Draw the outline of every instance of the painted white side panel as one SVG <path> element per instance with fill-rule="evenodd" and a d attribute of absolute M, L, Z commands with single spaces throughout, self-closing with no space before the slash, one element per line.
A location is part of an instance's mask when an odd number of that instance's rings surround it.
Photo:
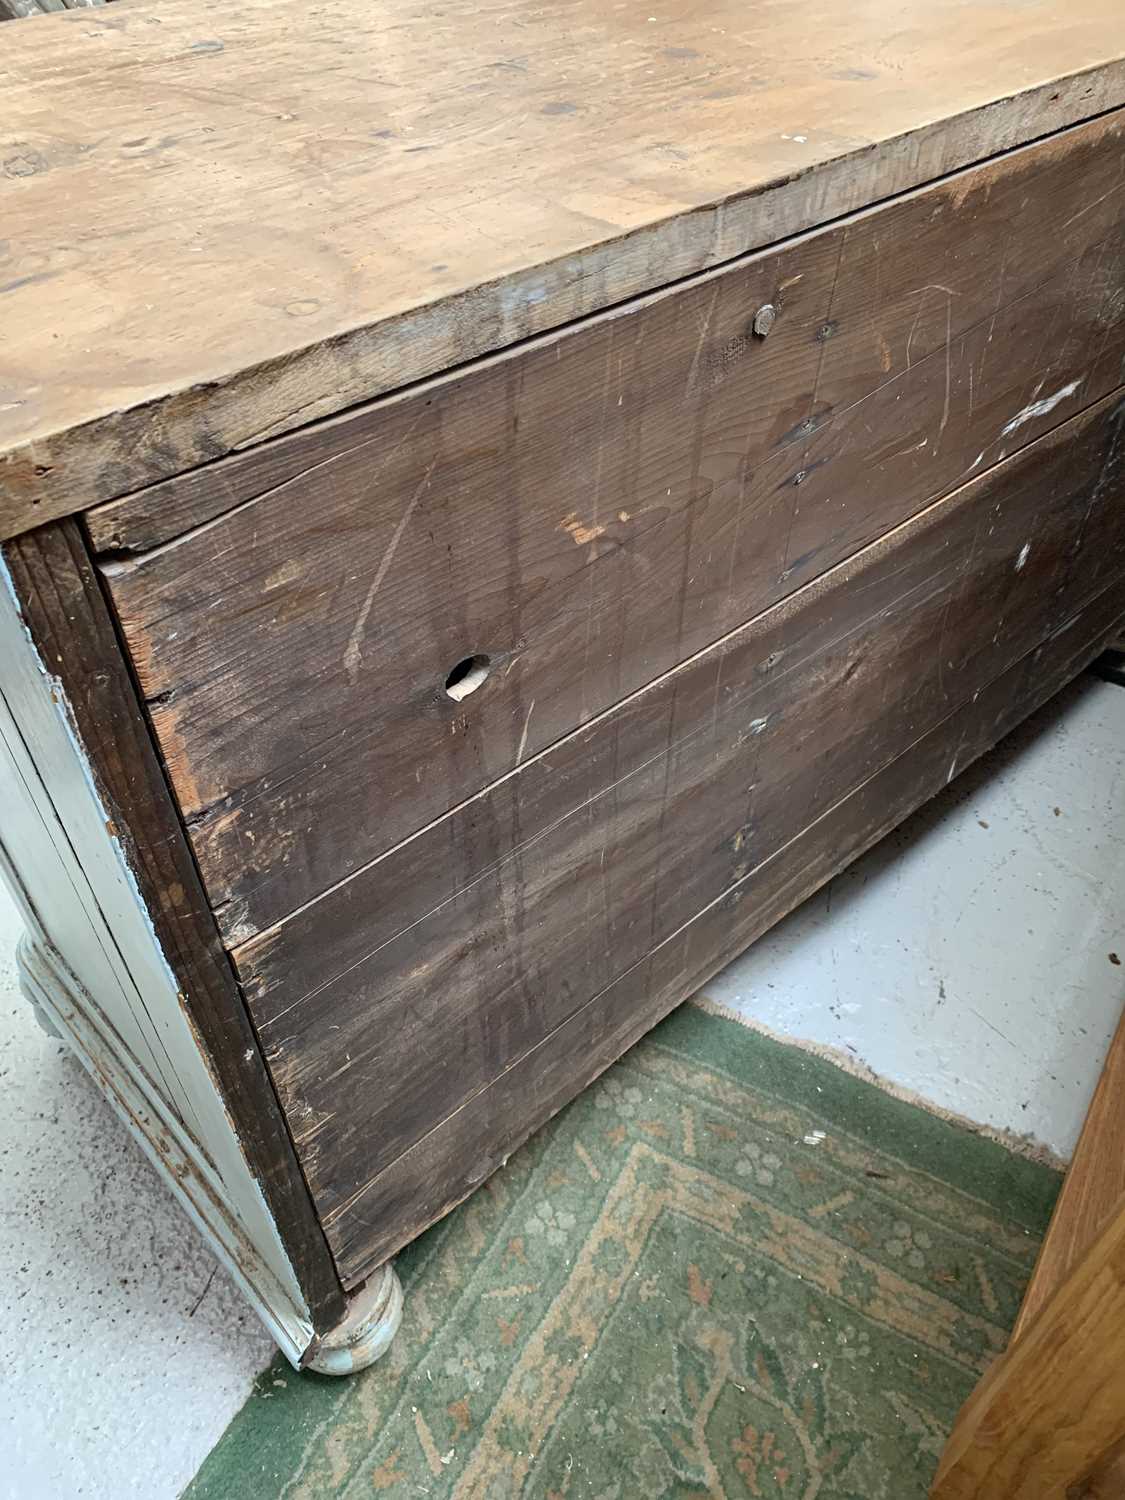
<path fill-rule="evenodd" d="M 14 955 L 23 920 L 0 883 L 0 1054 L 4 1073 L 0 1107 L 0 1308 L 9 1350 L 0 1365 L 0 1500 L 176 1500 L 251 1390 L 251 1382 L 272 1356 L 275 1347 L 238 1288 L 219 1265 L 66 1046 L 43 1035 L 17 987 Z"/>
<path fill-rule="evenodd" d="M 782 1033 L 845 1051 L 893 1082 L 978 1123 L 1029 1135 L 1065 1157 L 1071 1154 L 1125 998 L 1125 689 L 1085 675 L 928 805 L 707 985 L 707 995 Z"/>
<path fill-rule="evenodd" d="M 194 1041 L 168 967 L 72 731 L 58 685 L 47 676 L 21 622 L 7 575 L 0 579 L 0 740 L 0 839 L 16 872 L 19 895 L 116 1033 L 138 1086 L 184 1130 L 183 1144 L 254 1251 L 263 1273 L 257 1290 L 272 1312 L 280 1342 L 291 1354 L 305 1348 L 311 1334 L 306 1305 L 260 1189 L 248 1167 L 212 1077 Z"/>
<path fill-rule="evenodd" d="M 88 913 L 90 893 L 72 889 L 68 869 L 66 836 L 26 755 L 7 705 L 0 696 L 0 843 L 9 850 L 12 865 L 23 870 L 23 884 L 12 889 L 30 926 L 36 919 L 35 906 L 49 907 L 52 940 L 61 953 L 82 954 L 87 985 L 102 996 L 115 998 L 110 1008 L 123 1043 L 146 1071 L 166 1089 L 170 1103 L 177 1105 L 182 1118 L 187 1112 L 186 1101 L 165 1077 L 167 1058 L 157 1059 L 158 1042 L 150 1023 L 125 990 L 107 933 L 95 930 Z"/>

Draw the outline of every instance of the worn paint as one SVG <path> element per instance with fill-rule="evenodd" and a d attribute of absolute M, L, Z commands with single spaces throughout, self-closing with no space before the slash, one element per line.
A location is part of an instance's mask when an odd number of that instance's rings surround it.
<path fill-rule="evenodd" d="M 1023 408 L 1002 427 L 1000 436 L 1005 437 L 1010 435 L 1028 422 L 1050 413 L 1065 400 L 1077 392 L 1085 377 L 1080 377 L 1063 386 L 1051 396 L 1033 401 Z"/>
<path fill-rule="evenodd" d="M 35 650 L 19 609 L 10 570 L 0 561 L 0 771 L 6 783 L 1 835 L 6 842 L 20 832 L 4 876 L 23 891 L 72 970 L 80 974 L 95 1006 L 107 1014 L 121 1054 L 94 1040 L 95 1010 L 85 1017 L 55 982 L 50 1007 L 61 1005 L 80 1054 L 114 1104 L 131 1090 L 128 1118 L 160 1120 L 159 1144 L 150 1143 L 159 1167 L 170 1160 L 168 1141 L 174 1142 L 178 1169 L 165 1175 L 176 1193 L 192 1192 L 189 1207 L 217 1252 L 235 1267 L 283 1350 L 296 1359 L 311 1339 L 311 1326 L 300 1290 L 258 1183 L 247 1164 L 214 1081 L 192 1036 L 175 980 L 118 837 L 109 833 L 107 814 L 57 680 Z M 61 844 L 46 833 L 58 821 L 67 831 Z M 19 717 L 5 730 L 8 710 Z"/>
<path fill-rule="evenodd" d="M 589 544 L 605 534 L 606 528 L 604 524 L 585 524 L 578 518 L 577 513 L 571 512 L 560 523 L 559 529 L 569 533 L 576 545 L 581 546 Z"/>

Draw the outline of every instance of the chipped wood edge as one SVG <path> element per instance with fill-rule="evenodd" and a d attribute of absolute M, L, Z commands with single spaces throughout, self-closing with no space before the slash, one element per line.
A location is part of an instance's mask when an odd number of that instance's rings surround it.
<path fill-rule="evenodd" d="M 0 541 L 215 460 L 431 376 L 831 221 L 1121 107 L 1125 100 L 1125 59 L 1115 58 L 811 166 L 799 176 L 768 183 L 639 227 L 631 232 L 395 315 L 356 325 L 338 335 L 245 369 L 230 360 L 192 384 L 61 430 L 46 429 L 0 454 Z"/>
<path fill-rule="evenodd" d="M 303 1367 L 323 1375 L 346 1376 L 370 1367 L 387 1353 L 401 1325 L 404 1302 L 401 1284 L 392 1264 L 387 1262 L 376 1270 L 350 1301 L 348 1315 L 334 1331 L 317 1342 L 306 1356 Z"/>
<path fill-rule="evenodd" d="M 2 549 L 11 578 L 13 597 L 42 677 L 24 674 L 24 686 L 45 677 L 98 805 L 113 823 L 108 830 L 116 862 L 98 856 L 104 853 L 102 824 L 92 824 L 94 838 L 86 837 L 79 850 L 79 866 L 116 939 L 134 932 L 138 905 L 147 920 L 146 933 L 163 966 L 133 944 L 127 959 L 135 985 L 129 1018 L 148 1032 L 152 1077 L 160 1079 L 169 1100 L 178 1099 L 178 1116 L 202 1140 L 205 1132 L 194 1121 L 210 1117 L 218 1093 L 238 1146 L 237 1171 L 247 1164 L 261 1189 L 267 1220 L 276 1231 L 318 1332 L 327 1333 L 346 1315 L 346 1301 L 294 1153 L 292 1142 L 218 934 L 105 601 L 76 523 L 67 520 L 23 536 Z M 76 796 L 70 764 L 60 765 L 48 739 L 31 740 L 34 773 L 41 765 L 49 805 L 69 830 L 91 831 L 87 801 Z M 212 1153 L 227 1150 L 228 1134 L 220 1133 Z M 79 939 L 84 964 L 87 944 Z"/>
<path fill-rule="evenodd" d="M 893 208 L 928 199 L 935 206 L 944 199 L 956 210 L 968 194 L 985 184 L 986 195 L 1033 154 L 1044 149 L 1065 160 L 1071 150 L 1100 149 L 1105 139 L 1125 132 L 1124 109 L 1060 130 L 1044 142 L 1018 147 L 1002 155 L 1003 171 L 993 159 L 975 163 L 819 226 L 812 227 L 771 246 L 749 251 L 681 280 L 648 291 L 525 340 L 515 349 L 501 348 L 449 369 L 441 369 L 404 389 L 377 393 L 337 414 L 240 449 L 218 459 L 94 506 L 81 517 L 90 546 L 106 577 L 126 576 L 167 548 L 205 530 L 224 517 L 267 498 L 335 456 L 328 450 L 304 458 L 302 444 L 315 436 L 329 444 L 355 424 L 377 419 L 393 420 L 397 410 L 448 394 L 466 381 L 486 379 L 515 359 L 565 348 L 598 326 L 653 315 L 686 291 L 702 292 L 781 253 L 795 252 L 843 229 L 849 237 Z M 1068 384 L 1040 401 L 1031 401 L 1013 415 L 996 440 L 1010 436 L 1017 445 L 1026 440 L 1019 429 L 1054 410 L 1075 393 L 1078 384 Z M 578 546 L 592 538 L 576 520 L 565 524 Z M 271 456 L 283 458 L 278 467 L 262 478 Z M 1010 299 L 997 308 L 998 313 L 1014 306 Z M 206 494 L 204 505 L 190 497 Z"/>
<path fill-rule="evenodd" d="M 11 889 L 33 938 L 22 950 L 22 971 L 33 1000 L 68 1038 L 110 1102 L 148 1151 L 158 1170 L 247 1294 L 286 1356 L 297 1365 L 313 1343 L 313 1322 L 301 1286 L 210 1070 L 198 1049 L 171 970 L 66 714 L 65 700 L 31 644 L 5 569 L 0 585 L 0 873 Z"/>
<path fill-rule="evenodd" d="M 338 1375 L 360 1370 L 385 1354 L 401 1319 L 402 1293 L 390 1265 L 379 1268 L 365 1285 L 340 1302 L 343 1312 L 335 1326 L 320 1329 L 217 1080 L 205 1056 L 154 924 L 73 723 L 62 683 L 41 659 L 22 618 L 11 576 L 0 558 L 0 877 L 15 897 L 28 931 L 16 954 L 22 989 L 31 1004 L 67 1041 L 293 1365 Z"/>

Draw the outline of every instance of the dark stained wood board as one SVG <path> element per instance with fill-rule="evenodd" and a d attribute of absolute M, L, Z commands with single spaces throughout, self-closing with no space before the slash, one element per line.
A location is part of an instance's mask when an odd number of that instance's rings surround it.
<path fill-rule="evenodd" d="M 11 574 L 27 629 L 64 690 L 78 736 L 143 900 L 161 950 L 181 988 L 181 1000 L 224 1096 L 231 1119 L 308 1301 L 317 1332 L 330 1330 L 345 1313 L 344 1297 L 249 1020 L 228 957 L 221 944 L 102 591 L 77 522 L 66 519 L 3 543 L 3 559 Z"/>
<path fill-rule="evenodd" d="M 346 1281 L 357 1280 L 463 1199 L 505 1161 L 510 1153 L 670 1010 L 698 989 L 723 966 L 947 783 L 952 757 L 963 770 L 1081 670 L 1094 657 L 1125 614 L 1125 579 L 1118 578 L 1050 637 L 805 830 L 593 998 L 375 1178 L 326 1224 Z"/>
<path fill-rule="evenodd" d="M 837 319 L 817 322 L 815 305 L 799 329 L 801 305 L 807 306 L 813 287 L 802 287 L 799 300 L 792 286 L 783 288 L 784 321 L 793 342 L 804 338 L 806 362 L 815 351 L 806 346 L 840 334 L 840 316 L 848 314 L 847 336 L 862 358 L 843 360 L 841 347 L 834 350 L 827 374 L 837 373 L 845 387 L 822 386 L 816 424 L 824 431 L 823 417 L 845 413 L 851 401 L 864 398 L 871 384 L 872 366 L 862 360 L 863 352 L 894 378 L 972 326 L 987 304 L 988 288 L 964 286 L 948 293 L 943 286 L 925 285 L 917 289 L 918 300 L 910 310 L 910 330 L 904 339 L 891 314 L 866 347 L 858 340 L 856 323 L 876 316 L 881 301 L 893 303 L 900 296 L 913 264 L 897 267 L 888 253 L 891 280 L 884 259 L 887 237 L 908 239 L 920 232 L 926 236 L 925 248 L 931 247 L 937 229 L 943 266 L 951 253 L 961 260 L 980 260 L 983 237 L 1003 225 L 1005 213 L 1027 215 L 1029 204 L 1016 204 L 1017 182 L 1005 181 L 1004 193 L 986 219 L 977 216 L 957 229 L 966 236 L 952 253 L 948 246 L 950 217 L 970 193 L 995 191 L 996 164 L 956 174 L 936 198 L 926 189 L 927 203 L 921 208 L 908 208 L 921 194 L 905 194 L 893 215 L 886 209 L 868 210 L 853 217 L 841 257 L 857 268 L 849 299 L 847 286 L 838 290 Z M 93 508 L 86 517 L 94 550 L 127 553 L 147 552 L 268 491 L 302 477 L 309 470 L 330 460 L 335 481 L 360 485 L 373 457 L 372 448 L 362 447 L 355 457 L 347 450 L 393 438 L 390 414 L 395 398 L 386 398 L 343 416 L 312 424 L 296 433 L 200 467 Z M 1045 169 L 1044 194 L 1067 193 L 1058 205 L 1060 221 L 1073 214 L 1063 246 L 1056 251 L 1045 236 L 1036 233 L 1005 254 L 1002 278 L 997 270 L 996 291 L 1004 287 L 1005 306 L 1036 286 L 1050 264 L 1070 269 L 1077 255 L 1098 243 L 1104 231 L 1118 227 L 1116 204 L 1098 195 L 1104 185 L 1069 170 L 1070 153 L 1117 133 L 1114 119 L 1060 134 L 1047 153 L 1042 143 L 1028 149 L 1036 154 L 1037 170 Z M 705 339 L 701 360 L 706 356 L 705 387 L 709 389 L 729 378 L 730 367 L 754 349 L 745 306 L 711 310 L 709 295 L 717 277 L 713 274 L 694 279 L 694 284 L 707 292 L 711 322 L 719 321 L 715 339 Z M 1041 354 L 1054 354 L 1066 335 L 1057 328 L 1058 308 L 1048 299 L 1042 299 L 1036 345 Z M 822 231 L 786 248 L 815 256 L 823 274 L 824 256 L 833 261 L 839 241 L 825 245 Z M 774 288 L 789 278 L 775 256 L 761 258 L 762 272 L 758 290 L 769 291 L 772 267 Z M 443 377 L 425 384 L 418 392 L 446 397 L 459 387 Z M 884 215 L 881 231 L 860 241 L 861 226 L 874 212 Z M 635 313 L 669 296 L 666 291 L 635 302 L 627 310 Z M 865 309 L 857 303 L 864 296 L 864 271 L 870 274 L 874 306 Z M 998 175 L 1005 177 L 1028 158 L 1028 151 L 1016 152 Z M 1098 269 L 1107 264 L 1107 290 L 1116 287 L 1111 254 L 1101 255 Z M 981 401 L 989 401 L 984 358 L 976 383 Z M 925 207 L 942 206 L 941 225 L 925 225 Z M 749 255 L 720 272 L 722 279 L 756 262 Z M 572 336 L 603 322 L 601 318 L 580 321 L 565 331 Z M 1113 184 L 1113 144 L 1099 165 Z M 1071 225 L 1092 212 L 1100 213 L 1095 223 L 1073 232 Z M 494 370 L 504 356 L 474 365 L 474 371 Z M 732 316 L 736 331 L 731 338 L 720 337 Z M 802 433 L 786 433 L 788 442 L 801 441 Z M 823 297 L 825 290 L 821 276 L 814 293 Z M 539 340 L 543 348 L 554 349 L 554 339 Z M 775 334 L 770 348 L 773 358 L 780 339 Z M 748 301 L 753 284 L 739 288 Z M 995 339 L 996 327 L 989 322 L 989 332 Z M 890 388 L 897 384 L 893 378 L 883 382 Z M 1093 198 L 1082 198 L 1087 186 Z M 564 346 L 565 357 L 576 357 Z"/>
<path fill-rule="evenodd" d="M 1073 0 L 1065 7 L 1030 6 L 1022 0 L 878 0 L 862 6 L 780 0 L 703 0 L 654 12 L 648 0 L 555 0 L 530 8 L 520 0 L 447 0 L 438 18 L 428 0 L 135 0 L 8 28 L 0 55 L 3 345 L 0 361 L 0 538 L 142 486 L 773 242 L 1125 103 L 1119 0 Z"/>
<path fill-rule="evenodd" d="M 181 490 L 198 530 L 104 569 L 226 942 L 243 942 L 546 745 L 848 555 L 955 485 L 1117 385 L 1125 346 L 1125 235 L 1115 195 L 1121 180 L 1121 119 L 1087 125 L 850 221 L 261 451 L 263 498 L 247 501 L 252 455 L 212 470 L 211 500 L 196 480 Z M 93 537 L 118 548 L 151 538 L 163 512 L 141 504 L 90 517 Z M 489 655 L 492 675 L 460 705 L 442 691 L 449 669 L 475 652 Z M 755 309 L 769 301 L 781 312 L 764 342 L 750 331 Z"/>
<path fill-rule="evenodd" d="M 433 1127 L 435 1113 L 457 1108 L 701 909 L 712 903 L 1011 666 L 1125 569 L 1125 407 L 1119 393 L 989 472 L 555 746 L 283 923 L 234 951 L 236 966 L 311 1187 L 339 1257 L 342 1246 L 335 1229 L 373 1178 Z M 952 742 L 946 774 L 956 774 L 961 754 Z"/>

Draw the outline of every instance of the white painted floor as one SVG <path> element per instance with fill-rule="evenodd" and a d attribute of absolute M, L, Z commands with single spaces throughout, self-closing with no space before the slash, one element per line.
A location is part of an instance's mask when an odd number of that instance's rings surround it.
<path fill-rule="evenodd" d="M 1071 1147 L 1125 993 L 1125 968 L 1109 963 L 1109 951 L 1125 954 L 1125 691 L 1087 677 L 707 987 L 708 994 L 778 1030 L 849 1051 L 884 1075 L 957 1113 L 1032 1135 L 1061 1152 Z M 175 1500 L 240 1404 L 273 1348 L 79 1066 L 38 1030 L 16 989 L 12 957 L 20 920 L 0 890 L 0 1308 L 7 1337 L 0 1382 L 0 1500 Z"/>
<path fill-rule="evenodd" d="M 272 1343 L 80 1066 L 59 1043 L 41 1032 L 17 990 L 13 956 L 22 921 L 0 885 L 0 1313 L 6 1336 L 0 1368 L 0 1495 L 5 1500 L 175 1500 L 251 1389 L 252 1379 L 273 1355 Z"/>
<path fill-rule="evenodd" d="M 1125 999 L 1125 690 L 1088 675 L 1078 680 L 893 834 L 818 893 L 706 987 L 707 996 L 779 1032 L 847 1052 L 885 1078 L 975 1122 L 1026 1135 L 1069 1158 Z"/>

